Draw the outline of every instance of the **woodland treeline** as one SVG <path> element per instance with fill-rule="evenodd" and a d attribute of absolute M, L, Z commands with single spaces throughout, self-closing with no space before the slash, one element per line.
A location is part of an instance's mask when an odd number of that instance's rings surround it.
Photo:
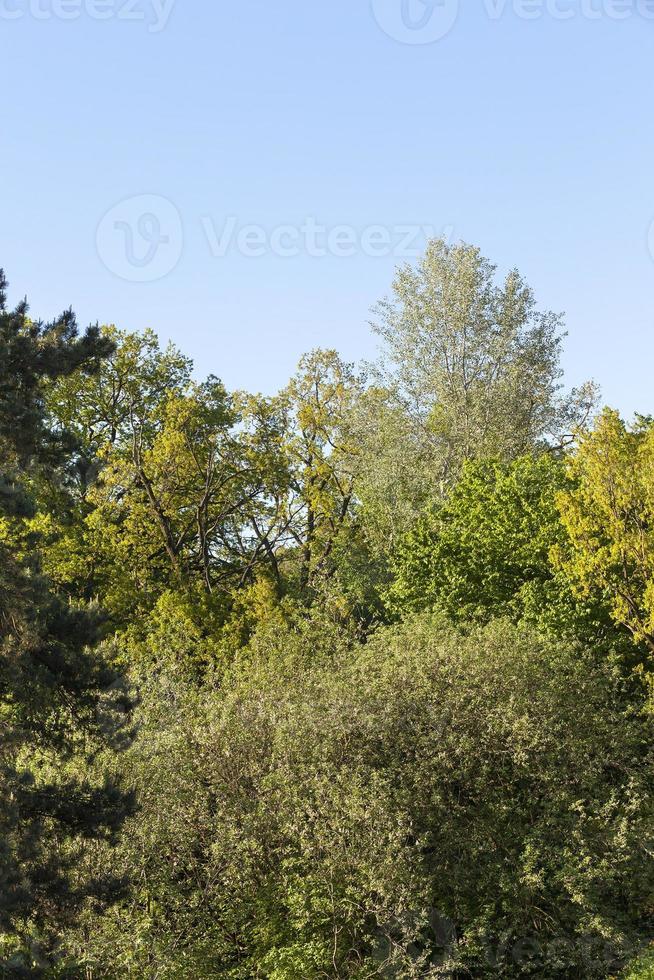
<path fill-rule="evenodd" d="M 227 390 L 216 376 L 200 380 L 189 359 L 154 335 L 94 327 L 79 333 L 71 311 L 47 324 L 8 304 L 4 275 L 0 282 L 0 977 L 312 980 L 316 978 L 651 977 L 647 951 L 654 925 L 652 695 L 654 640 L 654 422 L 648 414 L 629 421 L 604 406 L 594 385 L 566 391 L 560 365 L 564 333 L 561 317 L 541 310 L 517 270 L 502 279 L 477 248 L 434 240 L 418 265 L 398 268 L 389 296 L 373 312 L 381 352 L 378 362 L 356 369 L 331 349 L 309 352 L 286 387 L 273 398 Z"/>

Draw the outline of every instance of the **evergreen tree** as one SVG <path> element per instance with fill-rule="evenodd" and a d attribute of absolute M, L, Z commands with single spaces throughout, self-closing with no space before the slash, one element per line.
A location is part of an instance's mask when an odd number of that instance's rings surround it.
<path fill-rule="evenodd" d="M 47 384 L 74 371 L 93 371 L 110 348 L 94 326 L 80 336 L 71 310 L 47 325 L 30 319 L 25 301 L 12 311 L 6 307 L 6 279 L 0 270 L 0 848 L 0 957 L 3 976 L 38 975 L 46 968 L 47 957 L 73 909 L 89 888 L 75 868 L 82 838 L 102 837 L 119 817 L 122 805 L 118 793 L 107 783 L 92 778 L 90 764 L 79 777 L 75 761 L 86 758 L 94 740 L 95 690 L 108 682 L 98 662 L 89 651 L 97 634 L 97 616 L 59 600 L 39 568 L 38 546 L 27 520 L 35 509 L 33 482 L 39 471 L 63 482 L 75 454 L 72 439 L 49 424 L 44 401 Z"/>

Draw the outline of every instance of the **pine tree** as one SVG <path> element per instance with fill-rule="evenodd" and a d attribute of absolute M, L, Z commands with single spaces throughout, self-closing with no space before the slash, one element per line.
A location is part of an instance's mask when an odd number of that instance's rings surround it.
<path fill-rule="evenodd" d="M 38 542 L 30 531 L 29 518 L 35 510 L 34 489 L 36 475 L 46 472 L 50 480 L 64 480 L 67 466 L 74 457 L 73 441 L 49 423 L 44 398 L 47 384 L 74 371 L 94 371 L 111 348 L 95 326 L 80 335 L 72 310 L 47 325 L 30 319 L 26 301 L 13 310 L 7 309 L 6 280 L 0 269 L 0 976 L 40 976 L 56 943 L 56 934 L 91 887 L 74 869 L 83 839 L 106 836 L 120 819 L 124 802 L 111 783 L 85 778 L 83 765 L 76 771 L 74 761 L 90 749 L 95 714 L 94 694 L 108 680 L 98 659 L 91 653 L 97 634 L 97 615 L 70 605 L 55 594 L 39 568 Z"/>

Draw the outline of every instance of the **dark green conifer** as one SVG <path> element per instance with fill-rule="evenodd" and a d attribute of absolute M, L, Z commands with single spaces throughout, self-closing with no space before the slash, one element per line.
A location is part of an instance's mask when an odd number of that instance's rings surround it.
<path fill-rule="evenodd" d="M 34 488 L 37 475 L 45 472 L 50 480 L 62 480 L 75 451 L 72 440 L 48 421 L 44 397 L 47 384 L 74 371 L 94 371 L 111 348 L 95 326 L 80 335 L 72 310 L 47 325 L 30 319 L 26 301 L 14 309 L 7 308 L 5 276 L 0 269 L 0 976 L 39 976 L 56 944 L 56 933 L 92 888 L 106 889 L 107 883 L 85 881 L 75 868 L 76 841 L 108 834 L 120 819 L 124 802 L 115 786 L 85 776 L 83 764 L 76 770 L 74 759 L 85 759 L 95 741 L 95 694 L 109 679 L 92 650 L 98 635 L 98 614 L 71 605 L 56 595 L 40 570 L 38 542 L 28 523 L 36 508 Z"/>

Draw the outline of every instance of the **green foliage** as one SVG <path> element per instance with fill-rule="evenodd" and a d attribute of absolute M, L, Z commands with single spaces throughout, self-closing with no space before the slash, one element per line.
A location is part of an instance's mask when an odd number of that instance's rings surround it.
<path fill-rule="evenodd" d="M 301 359 L 298 371 L 280 397 L 287 417 L 285 448 L 289 462 L 291 496 L 288 503 L 289 529 L 295 541 L 301 546 L 300 588 L 316 587 L 334 574 L 334 552 L 352 524 L 355 485 L 358 463 L 358 449 L 351 436 L 349 421 L 353 406 L 362 389 L 362 379 L 332 351 L 317 350 Z"/>
<path fill-rule="evenodd" d="M 25 303 L 12 312 L 6 308 L 4 275 L 0 275 L 0 483 L 4 489 L 0 499 L 0 846 L 0 950 L 14 975 L 40 975 L 58 937 L 71 922 L 84 899 L 94 893 L 99 904 L 112 888 L 111 876 L 94 881 L 82 872 L 84 841 L 108 841 L 124 810 L 120 793 L 110 780 L 87 763 L 102 740 L 96 726 L 94 696 L 108 676 L 101 662 L 86 649 L 97 635 L 98 611 L 62 603 L 42 573 L 38 539 L 26 520 L 36 507 L 32 488 L 46 476 L 52 485 L 65 482 L 72 442 L 70 434 L 50 426 L 45 407 L 47 386 L 73 372 L 92 373 L 111 346 L 92 328 L 80 338 L 71 312 L 46 326 L 29 320 Z"/>
<path fill-rule="evenodd" d="M 407 530 L 426 501 L 439 495 L 457 479 L 463 462 L 473 459 L 496 459 L 505 463 L 550 443 L 565 444 L 573 426 L 585 420 L 597 396 L 592 384 L 564 396 L 561 389 L 561 317 L 537 310 L 533 293 L 515 269 L 498 285 L 495 268 L 475 247 L 434 240 L 415 268 L 407 265 L 397 269 L 392 295 L 378 306 L 373 327 L 383 341 L 382 359 L 377 371 L 378 389 L 359 417 L 359 435 L 363 455 L 361 493 L 370 534 L 377 547 L 393 546 L 399 534 Z"/>
<path fill-rule="evenodd" d="M 604 592 L 578 597 L 563 569 L 557 567 L 552 557 L 566 547 L 567 538 L 558 509 L 559 495 L 572 487 L 560 455 L 546 454 L 523 457 L 511 463 L 483 462 L 465 464 L 460 478 L 445 500 L 432 506 L 401 542 L 392 558 L 393 582 L 387 593 L 387 607 L 395 618 L 432 607 L 454 622 L 483 621 L 503 615 L 515 621 L 527 620 L 556 635 L 578 637 L 600 649 L 625 648 L 625 640 L 612 622 Z"/>
<path fill-rule="evenodd" d="M 80 338 L 73 312 L 68 310 L 48 325 L 30 320 L 26 302 L 21 303 L 15 310 L 8 309 L 6 303 L 7 284 L 4 274 L 0 269 L 0 451 L 2 455 L 3 476 L 7 477 L 7 466 L 11 463 L 20 469 L 37 461 L 55 463 L 61 462 L 61 450 L 65 444 L 65 435 L 49 427 L 45 411 L 46 383 L 67 376 L 76 371 L 86 374 L 97 369 L 100 359 L 111 350 L 111 340 L 101 338 L 97 327 L 90 327 Z"/>
<path fill-rule="evenodd" d="M 105 334 L 115 343 L 115 354 L 92 379 L 79 374 L 54 386 L 48 404 L 60 424 L 73 424 L 93 463 L 82 467 L 86 476 L 74 490 L 63 529 L 60 515 L 40 514 L 35 525 L 48 538 L 47 567 L 54 580 L 73 595 L 98 596 L 118 623 L 126 623 L 139 612 L 147 614 L 165 593 L 175 590 L 187 596 L 212 596 L 225 607 L 243 589 L 249 588 L 261 573 L 272 577 L 280 597 L 290 590 L 309 599 L 336 571 L 335 559 L 343 536 L 352 523 L 356 453 L 347 433 L 347 413 L 362 383 L 334 352 L 316 351 L 302 360 L 297 374 L 281 394 L 273 399 L 228 393 L 214 377 L 201 384 L 191 381 L 188 363 L 172 348 L 162 354 L 153 336 L 123 335 L 110 328 Z"/>
<path fill-rule="evenodd" d="M 645 651 L 654 648 L 653 427 L 647 418 L 630 428 L 608 411 L 591 431 L 572 436 L 593 407 L 593 386 L 564 396 L 560 383 L 561 319 L 537 311 L 531 291 L 515 271 L 498 284 L 493 266 L 473 247 L 434 241 L 417 267 L 398 269 L 391 298 L 376 310 L 384 349 L 371 383 L 331 350 L 306 354 L 287 386 L 272 398 L 228 391 L 217 378 L 198 379 L 187 357 L 154 336 L 94 328 L 79 336 L 71 312 L 47 326 L 30 320 L 25 304 L 9 311 L 0 274 L 0 976 L 271 980 L 501 977 L 612 978 L 651 941 L 654 903 L 651 673 Z M 626 976 L 647 976 L 647 957 Z"/>
<path fill-rule="evenodd" d="M 389 594 L 389 606 L 397 614 L 434 607 L 456 622 L 505 614 L 519 620 L 533 603 L 535 593 L 542 595 L 551 588 L 553 577 L 548 554 L 561 537 L 561 527 L 555 501 L 556 492 L 566 483 L 563 464 L 551 454 L 536 458 L 524 457 L 513 463 L 483 462 L 467 464 L 458 482 L 446 499 L 429 510 L 402 542 L 393 561 L 395 579 Z"/>
<path fill-rule="evenodd" d="M 654 426 L 650 419 L 640 419 L 634 429 L 629 429 L 615 411 L 605 409 L 594 429 L 581 437 L 578 447 L 568 460 L 569 473 L 574 481 L 573 489 L 560 495 L 559 503 L 570 546 L 559 554 L 559 564 L 576 584 L 580 595 L 587 596 L 602 590 L 610 595 L 611 611 L 615 621 L 626 628 L 637 642 L 643 643 L 654 653 Z"/>
<path fill-rule="evenodd" d="M 462 636 L 425 617 L 377 634 L 363 648 L 324 623 L 265 636 L 224 680 L 219 691 L 195 697 L 169 681 L 142 691 L 141 734 L 126 760 L 142 804 L 124 836 L 121 861 L 139 883 L 129 904 L 118 905 L 83 947 L 84 959 L 113 974 L 147 975 L 155 962 L 158 977 L 448 977 L 454 968 L 485 976 L 604 977 L 648 930 L 654 868 L 643 858 L 651 840 L 651 720 L 637 709 L 643 695 L 628 691 L 618 675 L 582 650 L 501 623 Z"/>
<path fill-rule="evenodd" d="M 633 964 L 621 975 L 623 980 L 654 980 L 654 953 L 650 952 L 641 957 Z"/>

